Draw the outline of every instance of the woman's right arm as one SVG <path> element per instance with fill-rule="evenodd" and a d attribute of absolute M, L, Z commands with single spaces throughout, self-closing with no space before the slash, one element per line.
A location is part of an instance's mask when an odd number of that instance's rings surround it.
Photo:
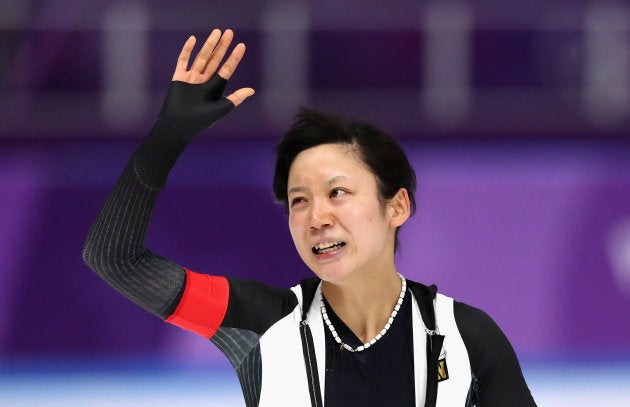
<path fill-rule="evenodd" d="M 147 137 L 134 153 L 89 231 L 83 251 L 83 257 L 87 265 L 119 292 L 150 312 L 164 319 L 171 317 L 179 304 L 191 274 L 177 264 L 151 251 L 146 245 L 146 235 L 154 205 L 172 167 L 183 150 L 196 134 L 222 117 L 254 93 L 252 88 L 241 88 L 226 97 L 221 97 L 227 81 L 236 69 L 245 51 L 244 44 L 238 44 L 217 72 L 234 36 L 230 30 L 223 32 L 214 29 L 189 68 L 189 60 L 195 44 L 195 37 L 189 37 L 180 53 L 171 86 L 158 119 Z"/>

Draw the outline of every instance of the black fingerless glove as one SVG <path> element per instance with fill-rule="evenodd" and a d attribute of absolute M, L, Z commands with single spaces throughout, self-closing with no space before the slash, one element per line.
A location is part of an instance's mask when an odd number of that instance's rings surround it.
<path fill-rule="evenodd" d="M 221 96 L 228 82 L 215 73 L 205 84 L 191 84 L 179 81 L 173 81 L 165 100 L 157 121 L 147 137 L 141 144 L 132 156 L 132 167 L 139 181 L 147 188 L 151 190 L 158 190 L 162 188 L 170 171 L 180 154 L 195 135 L 224 116 L 234 107 L 233 102 Z"/>
<path fill-rule="evenodd" d="M 191 84 L 179 81 L 173 81 L 165 100 L 159 117 L 183 135 L 186 139 L 190 140 L 202 130 L 208 127 L 228 113 L 234 107 L 233 103 L 222 95 L 228 81 L 215 73 L 208 81 L 202 84 Z"/>

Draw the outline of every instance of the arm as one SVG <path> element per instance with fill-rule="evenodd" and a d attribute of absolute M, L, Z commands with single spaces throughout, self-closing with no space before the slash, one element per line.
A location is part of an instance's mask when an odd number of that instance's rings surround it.
<path fill-rule="evenodd" d="M 91 228 L 84 246 L 83 257 L 87 265 L 112 286 L 124 295 L 153 314 L 165 319 L 172 315 L 178 306 L 192 274 L 173 262 L 153 252 L 146 247 L 146 235 L 153 208 L 170 170 L 183 150 L 196 134 L 222 117 L 254 93 L 252 88 L 242 88 L 223 98 L 222 93 L 228 80 L 236 69 L 246 49 L 242 43 L 237 45 L 220 69 L 216 72 L 230 45 L 233 35 L 230 29 L 223 33 L 214 29 L 188 69 L 189 60 L 195 44 L 195 37 L 189 37 L 180 53 L 170 89 L 158 119 L 148 136 L 134 153 Z M 216 290 L 226 296 L 227 281 L 208 277 L 205 282 L 210 295 Z"/>
<path fill-rule="evenodd" d="M 513 348 L 504 334 L 494 321 L 483 311 L 460 302 L 454 302 L 454 310 L 456 322 L 466 346 L 469 356 L 472 371 L 478 381 L 478 407 L 502 407 L 506 406 L 521 407 L 531 407 L 536 405 L 524 379 L 518 360 Z"/>

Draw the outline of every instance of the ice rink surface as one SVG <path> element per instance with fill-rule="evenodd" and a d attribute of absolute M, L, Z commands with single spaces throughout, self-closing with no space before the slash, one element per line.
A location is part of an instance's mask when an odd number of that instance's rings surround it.
<path fill-rule="evenodd" d="M 150 363 L 144 366 L 116 364 L 89 364 L 82 363 L 54 366 L 0 367 L 0 407 L 102 407 L 106 406 L 129 407 L 171 407 L 175 405 L 191 407 L 242 407 L 244 404 L 236 377 L 229 366 L 223 366 L 185 368 L 178 366 L 164 366 Z M 523 362 L 523 369 L 530 388 L 539 406 L 552 407 L 583 407 L 604 404 L 608 407 L 627 407 L 630 400 L 630 362 L 593 361 L 585 362 L 572 361 L 568 362 Z"/>

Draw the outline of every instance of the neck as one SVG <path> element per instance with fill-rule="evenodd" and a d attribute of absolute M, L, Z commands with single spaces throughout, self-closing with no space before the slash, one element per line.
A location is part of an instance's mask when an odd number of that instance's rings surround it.
<path fill-rule="evenodd" d="M 389 273 L 370 276 L 362 276 L 361 281 L 344 284 L 334 284 L 324 281 L 322 285 L 322 293 L 336 314 L 361 341 L 366 342 L 370 340 L 379 333 L 388 320 L 399 297 L 401 289 L 401 281 L 395 270 Z"/>

